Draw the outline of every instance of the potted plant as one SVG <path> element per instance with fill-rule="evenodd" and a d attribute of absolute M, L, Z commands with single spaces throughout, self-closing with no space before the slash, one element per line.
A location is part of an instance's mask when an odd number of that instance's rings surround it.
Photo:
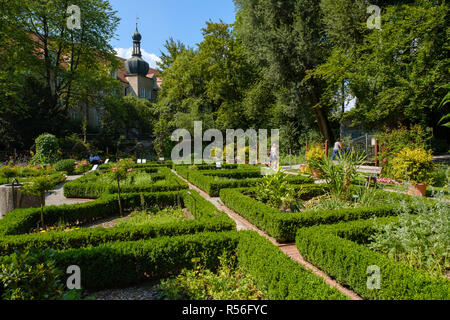
<path fill-rule="evenodd" d="M 434 167 L 431 151 L 426 150 L 423 148 L 415 148 L 413 149 L 408 147 L 399 151 L 393 160 L 392 166 L 395 177 L 397 180 L 402 181 L 409 182 L 409 194 L 416 196 L 425 196 L 427 185 L 432 184 L 432 175 Z"/>
<path fill-rule="evenodd" d="M 320 178 L 320 172 L 318 168 L 323 161 L 325 156 L 325 154 L 323 149 L 320 145 L 316 145 L 314 146 L 308 150 L 306 156 L 306 161 L 309 169 L 315 178 Z"/>

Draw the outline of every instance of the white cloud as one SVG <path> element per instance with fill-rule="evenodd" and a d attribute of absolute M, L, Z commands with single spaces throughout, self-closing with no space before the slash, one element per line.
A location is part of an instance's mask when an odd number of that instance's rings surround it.
<path fill-rule="evenodd" d="M 148 53 L 148 52 L 141 48 L 142 57 L 145 61 L 149 63 L 150 67 L 155 69 L 156 67 L 156 63 L 161 61 L 161 59 L 156 55 L 152 53 Z M 131 58 L 133 49 L 132 47 L 128 48 L 116 48 L 114 49 L 119 57 L 126 59 L 127 59 Z"/>

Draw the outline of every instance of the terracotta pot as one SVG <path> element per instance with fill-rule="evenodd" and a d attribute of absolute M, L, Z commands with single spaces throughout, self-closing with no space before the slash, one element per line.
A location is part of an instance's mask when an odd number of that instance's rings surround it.
<path fill-rule="evenodd" d="M 409 187 L 408 194 L 414 196 L 426 196 L 426 194 L 427 184 L 416 184 L 418 185 L 411 184 Z"/>

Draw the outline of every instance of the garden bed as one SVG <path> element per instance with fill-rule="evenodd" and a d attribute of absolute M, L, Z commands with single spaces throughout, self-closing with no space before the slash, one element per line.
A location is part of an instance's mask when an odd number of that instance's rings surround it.
<path fill-rule="evenodd" d="M 173 191 L 187 189 L 188 185 L 175 176 L 168 168 L 162 167 L 157 168 L 145 168 L 130 173 L 126 180 L 121 183 L 121 193 L 147 192 L 154 192 Z M 118 190 L 117 183 L 110 175 L 101 170 L 90 173 L 80 178 L 70 182 L 64 185 L 64 197 L 71 198 L 95 199 L 105 194 L 117 193 Z"/>
<path fill-rule="evenodd" d="M 264 299 L 285 300 L 310 300 L 347 299 L 344 295 L 330 286 L 322 279 L 292 260 L 267 240 L 252 232 L 246 231 L 240 232 L 203 233 L 173 237 L 163 237 L 155 239 L 136 241 L 106 243 L 97 247 L 93 247 L 65 250 L 55 252 L 54 257 L 58 269 L 65 271 L 69 265 L 78 265 L 82 271 L 82 288 L 91 291 L 129 287 L 146 281 L 171 277 L 179 275 L 183 269 L 194 269 L 199 262 L 206 268 L 214 272 L 219 268 L 220 258 L 224 253 L 235 258 L 236 265 L 246 277 L 250 277 L 255 287 L 263 293 Z"/>
<path fill-rule="evenodd" d="M 253 186 L 262 181 L 263 177 L 261 174 L 261 167 L 250 166 L 242 167 L 235 169 L 228 169 L 224 168 L 220 169 L 197 169 L 193 170 L 186 166 L 176 166 L 175 169 L 179 174 L 204 191 L 209 195 L 213 197 L 218 197 L 221 189 L 230 188 L 237 188 Z M 312 183 L 314 180 L 308 177 L 296 176 L 289 176 L 287 179 L 290 184 L 299 184 Z"/>
<path fill-rule="evenodd" d="M 208 231 L 235 230 L 235 222 L 193 190 L 189 194 L 184 190 L 179 192 L 146 193 L 122 194 L 122 206 L 125 211 L 139 209 L 143 207 L 143 200 L 147 205 L 156 206 L 163 209 L 172 206 L 180 206 L 194 215 L 194 219 L 185 219 L 181 221 L 177 219 L 163 221 L 159 220 L 147 223 L 125 226 L 118 228 L 81 228 L 82 224 L 94 223 L 102 219 L 118 217 L 119 210 L 117 195 L 106 195 L 92 202 L 81 204 L 58 206 L 44 207 L 44 220 L 48 230 L 52 227 L 56 229 L 60 226 L 64 226 L 63 230 L 72 227 L 71 232 L 59 231 L 54 231 L 39 233 L 30 233 L 40 220 L 40 209 L 18 209 L 5 216 L 0 222 L 0 254 L 8 254 L 16 250 L 28 248 L 44 248 L 63 249 L 76 248 L 113 241 L 128 241 L 153 238 L 163 236 L 180 235 Z"/>
<path fill-rule="evenodd" d="M 333 210 L 309 210 L 302 212 L 284 212 L 277 209 L 246 195 L 251 189 L 238 188 L 234 189 L 222 189 L 219 196 L 225 205 L 274 238 L 279 242 L 293 242 L 298 228 L 312 226 L 322 224 L 332 224 L 344 221 L 363 219 L 368 219 L 374 216 L 381 217 L 392 216 L 397 214 L 396 205 L 392 204 L 387 204 L 371 207 L 339 209 Z M 303 185 L 297 187 L 301 192 L 301 199 L 307 199 L 324 193 L 327 187 L 326 185 Z M 377 190 L 380 200 L 389 198 L 394 200 L 411 202 L 413 198 L 407 195 L 391 193 Z"/>
<path fill-rule="evenodd" d="M 369 239 L 375 230 L 374 220 L 363 220 L 351 222 L 303 228 L 298 231 L 296 239 L 296 245 L 302 256 L 342 284 L 348 286 L 362 297 L 366 299 L 397 300 L 450 300 L 450 285 L 449 280 L 441 276 L 432 275 L 424 270 L 413 267 L 389 257 L 368 247 Z M 368 286 L 368 268 L 379 267 L 381 279 L 379 289 Z M 398 217 L 377 219 L 377 224 L 386 224 L 394 222 Z"/>

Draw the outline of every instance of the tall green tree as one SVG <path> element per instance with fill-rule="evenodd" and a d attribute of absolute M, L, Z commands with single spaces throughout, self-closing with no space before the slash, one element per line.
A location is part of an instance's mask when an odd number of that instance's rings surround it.
<path fill-rule="evenodd" d="M 265 78 L 273 83 L 279 104 L 283 106 L 281 113 L 293 120 L 300 126 L 309 125 L 315 120 L 320 131 L 325 138 L 333 141 L 333 134 L 328 117 L 329 106 L 321 103 L 321 96 L 324 90 L 324 82 L 314 78 L 307 78 L 308 73 L 323 62 L 327 53 L 326 41 L 323 22 L 321 16 L 320 2 L 311 0 L 292 0 L 275 2 L 271 0 L 235 0 L 238 11 L 236 27 L 237 33 L 249 51 L 249 56 L 257 65 L 262 66 Z"/>
<path fill-rule="evenodd" d="M 369 15 L 366 11 L 368 5 L 367 1 L 323 0 L 321 4 L 324 14 L 324 20 L 332 51 L 326 62 L 314 70 L 315 75 L 326 81 L 329 96 L 334 99 L 336 109 L 342 102 L 342 98 L 348 96 L 357 97 L 356 107 L 345 115 L 366 129 L 374 129 L 386 127 L 392 128 L 401 125 L 421 124 L 427 126 L 435 126 L 443 112 L 439 107 L 441 97 L 445 94 L 442 88 L 449 80 L 450 55 L 448 37 L 449 6 L 443 1 L 384 1 L 377 4 L 381 7 L 381 30 L 367 28 L 366 22 Z M 347 10 L 339 10 L 342 4 Z"/>

